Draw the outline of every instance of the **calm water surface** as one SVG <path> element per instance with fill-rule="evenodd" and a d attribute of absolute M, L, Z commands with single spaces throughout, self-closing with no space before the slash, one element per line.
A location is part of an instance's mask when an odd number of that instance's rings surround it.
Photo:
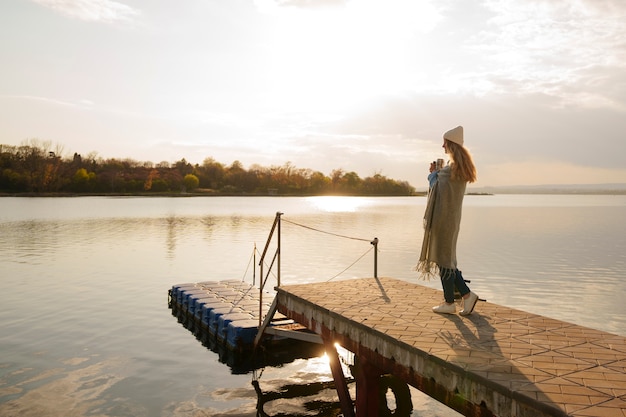
<path fill-rule="evenodd" d="M 0 416 L 255 416 L 257 397 L 251 384 L 252 374 L 236 375 L 174 318 L 167 306 L 167 291 L 173 284 L 209 280 L 236 279 L 252 281 L 251 257 L 255 243 L 262 249 L 276 212 L 283 211 L 282 240 L 282 283 L 289 284 L 373 276 L 373 254 L 369 239 L 379 238 L 378 275 L 418 282 L 414 267 L 422 241 L 423 198 L 221 198 L 80 198 L 0 198 L 0 278 L 4 295 L 0 304 Z M 460 266 L 474 291 L 489 301 L 626 336 L 626 272 L 626 196 L 569 196 L 503 195 L 466 197 L 458 250 Z M 263 369 L 259 381 L 263 391 L 274 391 L 285 385 L 332 380 L 323 356 Z M 275 401 L 265 407 L 267 414 L 328 415 L 319 410 L 307 411 L 307 398 Z M 457 415 L 413 390 L 414 416 Z M 335 391 L 325 390 L 314 400 L 336 402 Z M 440 289 L 440 282 L 419 282 Z"/>

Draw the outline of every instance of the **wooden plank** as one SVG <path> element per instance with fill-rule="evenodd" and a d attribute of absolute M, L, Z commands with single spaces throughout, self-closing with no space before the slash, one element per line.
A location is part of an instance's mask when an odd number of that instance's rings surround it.
<path fill-rule="evenodd" d="M 266 327 L 264 330 L 264 334 L 269 334 L 277 336 L 313 343 L 321 344 L 323 343 L 322 338 L 318 335 L 314 333 L 283 329 L 272 327 Z"/>

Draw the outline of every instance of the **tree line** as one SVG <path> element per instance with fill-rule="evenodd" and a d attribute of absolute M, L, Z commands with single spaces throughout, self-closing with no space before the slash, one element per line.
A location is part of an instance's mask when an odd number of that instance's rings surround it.
<path fill-rule="evenodd" d="M 255 163 L 246 170 L 239 160 L 226 165 L 208 157 L 200 164 L 192 164 L 183 159 L 174 163 L 164 162 L 157 163 L 136 161 L 131 159 L 102 158 L 93 153 L 83 156 L 77 153 L 70 157 L 62 157 L 63 150 L 58 144 L 54 149 L 50 143 L 32 140 L 18 146 L 0 144 L 0 192 L 16 194 L 23 193 L 47 194 L 53 193 L 92 194 L 160 194 L 189 193 L 227 195 L 323 195 L 327 194 L 401 196 L 414 195 L 415 189 L 408 182 L 391 179 L 378 173 L 362 179 L 356 172 L 334 169 L 329 176 L 311 169 L 296 168 L 290 161 L 281 166 L 263 167 Z"/>

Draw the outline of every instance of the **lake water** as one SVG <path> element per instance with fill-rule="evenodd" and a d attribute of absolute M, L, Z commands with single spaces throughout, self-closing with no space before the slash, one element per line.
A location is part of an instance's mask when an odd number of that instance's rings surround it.
<path fill-rule="evenodd" d="M 95 197 L 62 198 L 0 198 L 0 277 L 3 295 L 0 305 L 0 416 L 256 416 L 257 396 L 250 382 L 256 376 L 263 391 L 277 391 L 283 386 L 332 380 L 325 358 L 300 359 L 278 367 L 268 367 L 255 373 L 235 374 L 174 318 L 167 306 L 167 291 L 173 284 L 211 280 L 236 279 L 252 282 L 251 258 L 255 244 L 262 249 L 277 211 L 283 212 L 282 235 L 282 284 L 303 283 L 373 276 L 372 238 L 379 238 L 378 274 L 418 283 L 414 268 L 421 245 L 425 198 L 312 197 L 308 198 L 269 197 L 119 198 Z M 498 195 L 494 196 L 466 196 L 458 248 L 459 265 L 473 290 L 488 301 L 626 336 L 626 196 L 578 195 Z M 264 409 L 268 415 L 333 415 L 308 397 L 269 402 Z M 453 412 L 412 389 L 414 416 L 454 416 Z M 336 392 L 327 389 L 314 397 L 318 404 L 336 402 Z M 440 290 L 439 281 L 418 282 Z"/>

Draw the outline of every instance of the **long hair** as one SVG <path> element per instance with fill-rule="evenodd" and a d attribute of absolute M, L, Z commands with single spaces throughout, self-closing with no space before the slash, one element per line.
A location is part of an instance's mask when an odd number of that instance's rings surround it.
<path fill-rule="evenodd" d="M 472 183 L 476 181 L 477 177 L 476 167 L 475 167 L 472 156 L 466 148 L 452 141 L 446 140 L 446 146 L 449 152 L 452 161 L 451 166 L 451 179 L 456 180 L 463 180 L 467 182 Z"/>

